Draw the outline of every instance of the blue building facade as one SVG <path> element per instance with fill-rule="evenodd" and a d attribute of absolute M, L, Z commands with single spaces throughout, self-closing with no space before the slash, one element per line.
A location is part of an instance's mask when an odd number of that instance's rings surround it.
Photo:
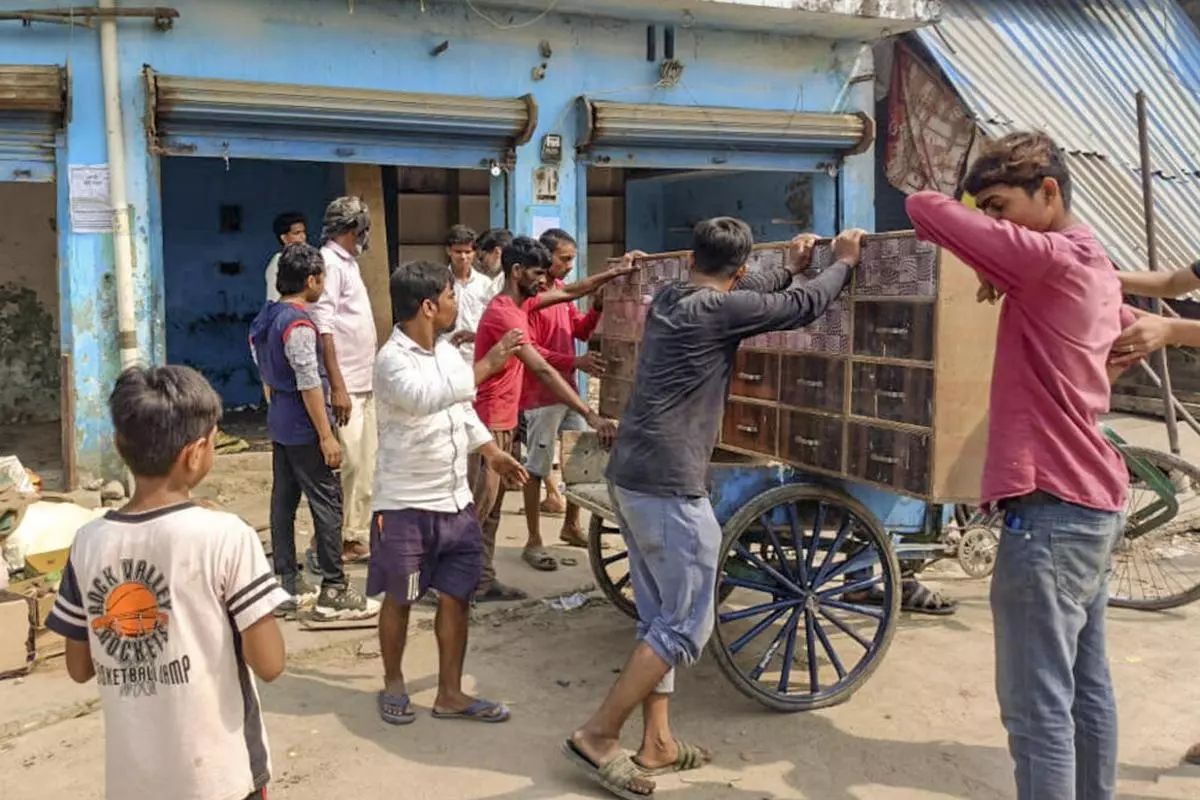
<path fill-rule="evenodd" d="M 252 401 L 253 374 L 238 374 L 245 347 L 245 315 L 261 302 L 262 265 L 223 252 L 244 234 L 269 251 L 271 215 L 292 208 L 308 213 L 314 233 L 325 199 L 373 181 L 377 235 L 397 236 L 395 203 L 379 202 L 388 181 L 380 169 L 397 166 L 486 172 L 486 221 L 524 233 L 552 223 L 573 231 L 587 251 L 589 188 L 609 170 L 635 171 L 646 179 L 624 192 L 624 240 L 630 247 L 677 247 L 694 216 L 724 213 L 755 217 L 756 236 L 778 240 L 809 226 L 826 235 L 841 225 L 874 228 L 874 100 L 869 48 L 862 43 L 928 22 L 924 11 L 904 4 L 889 17 L 848 12 L 828 12 L 828 2 L 794 3 L 703 0 L 684 12 L 671 3 L 561 3 L 551 11 L 472 5 L 456 0 L 179 0 L 169 26 L 147 18 L 123 17 L 118 21 L 120 105 L 132 235 L 136 344 L 141 361 L 196 361 L 232 404 Z M 60 340 L 72 363 L 71 450 L 82 478 L 117 474 L 105 399 L 120 368 L 113 236 L 73 227 L 71 166 L 108 163 L 99 39 L 95 28 L 35 21 L 0 23 L 0 181 L 56 182 Z M 61 78 L 62 108 L 34 113 L 5 89 L 30 65 Z M 236 352 L 226 369 L 203 363 L 206 357 Z M 386 258 L 370 286 L 386 285 Z"/>

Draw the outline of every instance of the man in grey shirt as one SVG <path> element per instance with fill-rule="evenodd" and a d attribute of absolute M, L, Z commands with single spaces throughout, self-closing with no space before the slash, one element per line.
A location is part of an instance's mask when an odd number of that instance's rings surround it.
<path fill-rule="evenodd" d="M 860 258 L 863 230 L 844 231 L 834 242 L 835 263 L 809 282 L 792 283 L 795 276 L 808 267 L 816 236 L 796 237 L 788 267 L 747 275 L 746 267 L 754 241 L 746 223 L 726 217 L 702 221 L 694 230 L 690 281 L 670 283 L 657 292 L 648 311 L 634 385 L 606 473 L 617 517 L 626 542 L 639 619 L 639 643 L 601 707 L 563 746 L 566 757 L 620 797 L 653 793 L 654 785 L 645 775 L 703 767 L 712 758 L 708 750 L 676 740 L 669 727 L 668 700 L 674 689 L 674 667 L 695 663 L 713 630 L 716 575 L 722 533 L 707 495 L 706 474 L 719 429 L 738 347 L 744 339 L 766 332 L 799 328 L 818 319 L 843 289 Z M 639 705 L 644 719 L 643 743 L 632 760 L 621 748 L 620 729 Z"/>

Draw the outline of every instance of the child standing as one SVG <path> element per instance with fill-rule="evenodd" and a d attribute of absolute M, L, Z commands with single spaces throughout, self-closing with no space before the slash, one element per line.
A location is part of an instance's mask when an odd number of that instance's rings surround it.
<path fill-rule="evenodd" d="M 288 598 L 273 575 L 255 531 L 235 515 L 192 505 L 189 493 L 211 469 L 222 401 L 200 374 L 183 366 L 128 369 L 118 380 L 109 401 L 119 454 L 136 478 L 134 495 L 126 506 L 82 527 L 75 538 L 48 626 L 66 638 L 66 663 L 70 676 L 80 684 L 96 678 L 103 706 L 106 734 L 106 797 L 112 800 L 167 796 L 190 800 L 238 800 L 262 797 L 270 776 L 270 760 L 257 690 L 249 671 L 270 682 L 284 670 L 285 646 L 272 611 Z"/>
<path fill-rule="evenodd" d="M 1108 411 L 1110 394 L 1109 354 L 1123 324 L 1121 286 L 1107 254 L 1090 229 L 1071 216 L 1071 177 L 1062 152 L 1044 133 L 1016 133 L 988 144 L 969 170 L 963 185 L 983 214 L 935 192 L 915 193 L 906 203 L 919 237 L 949 249 L 979 274 L 981 300 L 1003 297 L 990 399 L 989 440 L 981 491 L 983 503 L 997 505 L 1006 512 L 990 593 L 995 626 L 996 686 L 1021 800 L 1102 800 L 1115 796 L 1117 757 L 1116 707 L 1106 655 L 1104 626 L 1110 554 L 1123 526 L 1128 474 L 1122 459 L 1098 430 L 1098 416 Z"/>
<path fill-rule="evenodd" d="M 282 299 L 267 303 L 251 325 L 250 338 L 253 357 L 262 377 L 268 399 L 267 427 L 273 443 L 273 479 L 270 518 L 274 566 L 291 598 L 281 609 L 284 614 L 316 599 L 315 617 L 325 620 L 366 619 L 378 613 L 379 603 L 363 597 L 347 580 L 342 563 L 343 504 L 341 483 L 334 471 L 341 465 L 342 451 L 334 431 L 329 382 L 324 365 L 323 344 L 304 305 L 318 301 L 324 289 L 324 261 L 316 248 L 301 242 L 287 246 L 280 259 L 277 283 Z M 295 538 L 295 517 L 302 494 L 308 499 L 314 523 L 317 558 L 323 580 L 320 593 L 308 585 L 297 566 Z"/>

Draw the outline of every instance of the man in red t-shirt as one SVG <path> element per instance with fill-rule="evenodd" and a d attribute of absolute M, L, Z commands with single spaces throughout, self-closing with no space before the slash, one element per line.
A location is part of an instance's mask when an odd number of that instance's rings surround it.
<path fill-rule="evenodd" d="M 551 259 L 549 252 L 537 240 L 522 236 L 503 249 L 502 260 L 505 288 L 487 307 L 477 328 L 475 344 L 477 357 L 487 353 L 509 330 L 518 329 L 525 333 L 524 344 L 501 370 L 478 387 L 475 404 L 477 414 L 501 448 L 510 448 L 518 422 L 523 381 L 526 368 L 550 391 L 556 400 L 581 415 L 606 444 L 611 441 L 615 433 L 614 423 L 601 418 L 589 408 L 558 371 L 548 363 L 531 343 L 528 312 L 572 301 L 594 292 L 610 280 L 633 271 L 632 258 L 627 258 L 622 266 L 566 286 L 540 291 L 546 282 Z M 494 563 L 495 540 L 505 488 L 500 477 L 478 458 L 471 457 L 470 477 L 476 509 L 484 534 L 485 556 L 484 572 L 475 598 L 480 602 L 524 599 L 524 593 L 496 582 Z M 525 558 L 529 561 L 538 557 L 539 543 L 527 543 Z"/>

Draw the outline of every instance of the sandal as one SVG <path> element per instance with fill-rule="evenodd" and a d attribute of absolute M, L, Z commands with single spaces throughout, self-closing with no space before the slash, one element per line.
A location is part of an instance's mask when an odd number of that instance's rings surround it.
<path fill-rule="evenodd" d="M 519 601 L 527 599 L 528 595 L 524 592 L 518 589 L 496 582 L 485 590 L 477 593 L 474 597 L 474 602 L 478 603 L 499 602 L 508 602 Z"/>
<path fill-rule="evenodd" d="M 378 706 L 381 719 L 385 722 L 392 725 L 409 725 L 415 721 L 416 716 L 411 708 L 409 694 L 404 694 L 397 696 L 389 694 L 382 690 L 378 694 Z"/>
<path fill-rule="evenodd" d="M 577 526 L 564 526 L 560 533 L 560 541 L 567 546 L 586 549 L 588 546 L 588 539 Z"/>
<path fill-rule="evenodd" d="M 653 796 L 655 787 L 654 782 L 646 780 L 628 754 L 623 753 L 603 765 L 597 764 L 580 750 L 572 739 L 567 739 L 562 746 L 562 754 L 591 780 L 610 793 L 624 800 L 642 800 Z M 639 785 L 649 790 L 639 792 L 634 787 Z"/>
<path fill-rule="evenodd" d="M 431 713 L 434 719 L 445 720 L 462 720 L 493 724 L 503 723 L 511 719 L 511 712 L 506 706 L 500 703 L 477 699 L 464 710 L 453 712 L 445 712 L 433 709 Z"/>
<path fill-rule="evenodd" d="M 1197 743 L 1188 749 L 1184 756 L 1183 760 L 1189 764 L 1200 766 L 1200 743 Z"/>
<path fill-rule="evenodd" d="M 901 610 L 906 612 L 936 616 L 952 615 L 957 610 L 958 602 L 927 587 L 915 579 L 906 579 L 902 581 Z M 884 591 L 877 587 L 873 587 L 863 596 L 846 597 L 847 601 L 862 605 L 880 607 L 884 606 Z"/>
<path fill-rule="evenodd" d="M 557 570 L 558 566 L 557 561 L 542 548 L 526 548 L 522 554 L 522 559 L 530 566 L 537 571 L 548 572 Z"/>
<path fill-rule="evenodd" d="M 713 757 L 711 753 L 703 748 L 676 740 L 678 753 L 674 762 L 665 766 L 654 768 L 644 767 L 635 756 L 631 759 L 641 773 L 647 776 L 656 776 L 699 769 L 711 763 Z"/>

